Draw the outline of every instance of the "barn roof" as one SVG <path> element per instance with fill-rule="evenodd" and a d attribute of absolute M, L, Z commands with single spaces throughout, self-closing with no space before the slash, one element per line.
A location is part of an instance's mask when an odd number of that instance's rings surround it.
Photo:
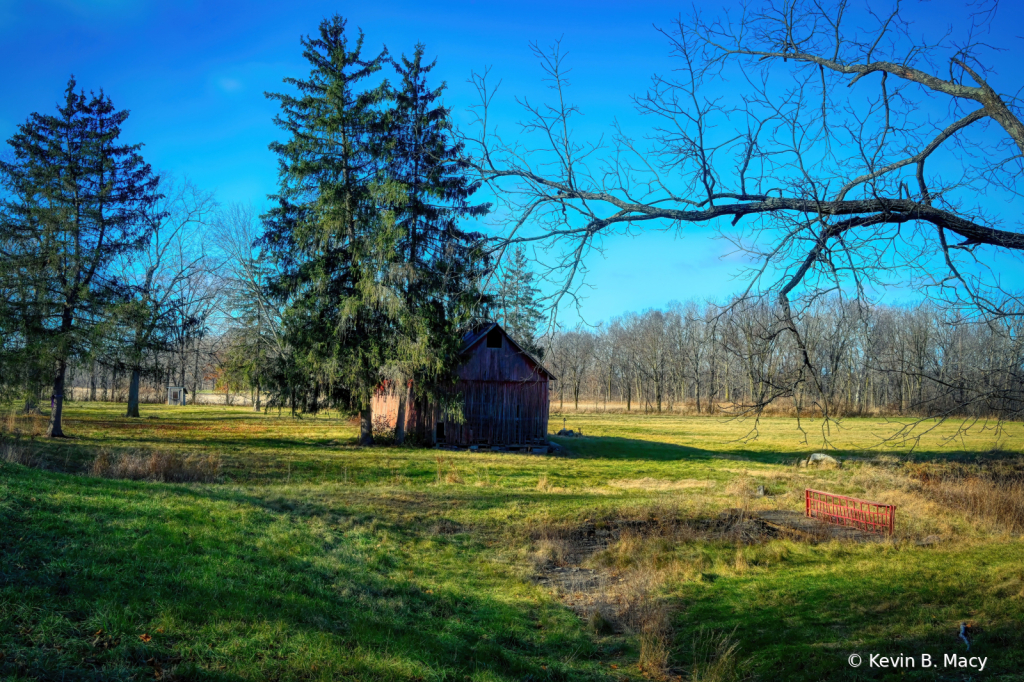
<path fill-rule="evenodd" d="M 460 350 L 460 354 L 466 354 L 475 346 L 488 335 L 489 332 L 496 327 L 501 331 L 505 338 L 509 340 L 515 348 L 545 375 L 551 380 L 557 381 L 556 377 L 514 339 L 496 322 L 487 322 L 479 325 L 471 329 L 464 334 L 462 346 Z"/>

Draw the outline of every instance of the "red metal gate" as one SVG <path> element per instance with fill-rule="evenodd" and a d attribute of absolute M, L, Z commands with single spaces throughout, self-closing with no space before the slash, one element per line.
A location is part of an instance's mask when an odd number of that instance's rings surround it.
<path fill-rule="evenodd" d="M 896 505 L 887 505 L 845 496 L 832 494 L 821 491 L 806 489 L 806 516 L 810 518 L 818 518 L 828 523 L 858 528 L 865 531 L 892 535 L 894 531 L 894 522 Z"/>

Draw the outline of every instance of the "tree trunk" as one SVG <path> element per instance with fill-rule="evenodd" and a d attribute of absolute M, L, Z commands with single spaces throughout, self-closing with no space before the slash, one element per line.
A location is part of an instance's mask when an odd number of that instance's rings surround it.
<path fill-rule="evenodd" d="M 397 413 L 397 419 L 395 429 L 395 441 L 396 445 L 403 445 L 406 434 L 406 417 L 408 390 L 408 386 L 404 386 L 399 391 L 399 401 Z"/>
<path fill-rule="evenodd" d="M 198 392 L 202 385 L 199 372 L 200 348 L 201 337 L 196 344 L 195 362 L 194 365 L 194 385 L 192 395 L 192 404 L 197 405 Z"/>
<path fill-rule="evenodd" d="M 362 446 L 370 446 L 374 444 L 372 429 L 372 407 L 368 406 L 360 411 L 360 439 L 359 444 Z"/>
<path fill-rule="evenodd" d="M 261 400 L 260 387 L 258 383 L 256 387 L 254 406 L 254 412 L 260 412 L 261 408 Z"/>
<path fill-rule="evenodd" d="M 133 369 L 131 373 L 127 403 L 126 417 L 133 418 L 139 418 L 139 395 L 140 373 L 139 369 Z"/>
<path fill-rule="evenodd" d="M 96 385 L 95 359 L 93 359 L 91 363 L 90 386 L 89 400 L 92 402 L 95 402 L 97 398 L 97 383 Z"/>
<path fill-rule="evenodd" d="M 53 408 L 51 411 L 49 424 L 46 436 L 52 438 L 61 438 L 65 437 L 62 430 L 62 419 L 63 397 L 66 368 L 66 361 L 62 359 L 58 362 L 58 366 L 53 386 Z"/>

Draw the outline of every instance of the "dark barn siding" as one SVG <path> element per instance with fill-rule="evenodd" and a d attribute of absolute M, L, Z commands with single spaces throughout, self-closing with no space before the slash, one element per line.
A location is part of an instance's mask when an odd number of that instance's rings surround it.
<path fill-rule="evenodd" d="M 498 325 L 491 324 L 481 328 L 466 336 L 463 350 L 464 360 L 457 370 L 458 379 L 452 390 L 452 395 L 462 395 L 463 422 L 458 421 L 454 414 L 445 414 L 437 405 L 418 403 L 413 405 L 411 388 L 407 390 L 406 431 L 429 443 L 437 443 L 438 425 L 443 425 L 444 443 L 465 447 L 475 444 L 510 447 L 521 447 L 546 443 L 549 412 L 549 394 L 548 381 L 554 379 L 547 370 L 519 348 Z M 382 386 L 373 399 L 374 421 L 385 421 L 393 429 L 397 422 L 399 399 L 394 386 Z M 487 332 L 496 329 L 501 331 L 501 348 L 488 347 Z"/>

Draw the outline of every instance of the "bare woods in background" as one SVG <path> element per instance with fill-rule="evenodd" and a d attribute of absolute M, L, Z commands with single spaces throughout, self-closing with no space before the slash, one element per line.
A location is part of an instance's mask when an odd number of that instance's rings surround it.
<path fill-rule="evenodd" d="M 989 417 L 1019 419 L 1024 405 L 1024 320 L 1015 315 L 986 321 L 964 318 L 946 308 L 928 304 L 913 306 L 865 306 L 856 302 L 822 299 L 807 308 L 798 319 L 810 361 L 821 372 L 817 382 L 797 381 L 804 367 L 802 353 L 793 335 L 779 332 L 780 309 L 766 302 L 677 303 L 664 310 L 630 313 L 592 329 L 583 327 L 549 336 L 545 360 L 559 379 L 552 394 L 553 406 L 558 409 L 729 414 L 877 415 L 928 417 Z"/>
<path fill-rule="evenodd" d="M 537 254 L 552 304 L 578 298 L 594 250 L 614 257 L 607 238 L 669 230 L 688 234 L 701 226 L 714 229 L 746 259 L 746 288 L 727 310 L 696 306 L 623 318 L 600 334 L 566 333 L 553 341 L 562 396 L 621 400 L 631 409 L 661 410 L 685 401 L 703 412 L 725 403 L 756 416 L 781 404 L 833 416 L 876 410 L 928 415 L 1021 415 L 1020 292 L 1009 278 L 1024 251 L 1021 215 L 1024 139 L 1015 41 L 996 0 L 973 1 L 936 24 L 928 3 L 866 3 L 808 0 L 757 0 L 707 11 L 698 3 L 658 29 L 672 63 L 653 75 L 632 98 L 635 120 L 617 118 L 604 136 L 579 125 L 582 110 L 573 101 L 568 53 L 558 41 L 547 49 L 534 45 L 547 98 L 503 92 L 499 75 L 485 68 L 470 79 L 480 97 L 465 142 L 478 177 L 495 195 L 506 234 L 494 251 L 526 246 Z M 892 287 L 918 292 L 937 307 L 906 310 L 879 306 L 881 293 Z M 519 104 L 518 133 L 508 134 L 502 106 Z"/>

